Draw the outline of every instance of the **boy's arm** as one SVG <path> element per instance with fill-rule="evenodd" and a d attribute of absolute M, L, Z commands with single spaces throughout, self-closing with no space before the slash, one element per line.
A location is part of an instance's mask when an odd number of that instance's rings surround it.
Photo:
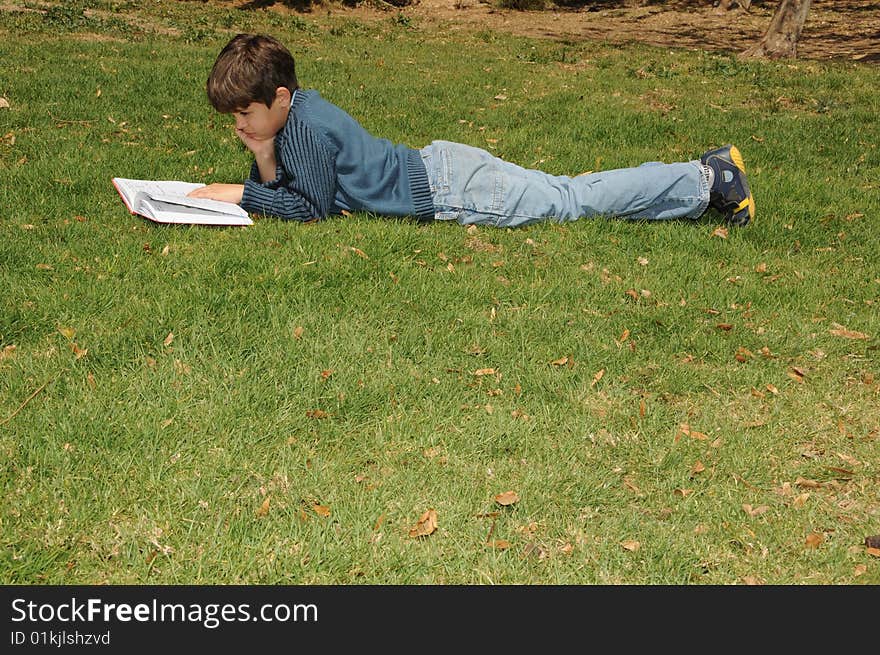
<path fill-rule="evenodd" d="M 253 179 L 248 179 L 243 186 L 243 192 L 240 204 L 245 210 L 252 213 L 275 216 L 289 220 L 307 221 L 320 218 L 324 218 L 329 215 L 332 204 L 328 202 L 313 202 L 307 197 L 294 187 L 288 187 L 276 181 L 276 183 L 263 184 Z"/>
<path fill-rule="evenodd" d="M 289 189 L 279 184 L 279 179 L 264 185 L 261 179 L 261 173 L 255 161 L 252 166 L 251 177 L 243 184 L 213 183 L 194 190 L 187 195 L 192 197 L 219 200 L 237 204 L 250 212 L 277 216 L 285 219 L 306 221 L 316 218 L 325 218 L 330 209 L 321 210 L 318 203 L 313 203 L 293 189 Z"/>
<path fill-rule="evenodd" d="M 249 212 L 272 215 L 285 219 L 305 221 L 328 216 L 333 209 L 336 186 L 336 173 L 334 159 L 326 148 L 309 129 L 298 123 L 280 144 L 277 154 L 281 162 L 277 162 L 271 179 L 267 181 L 266 174 L 256 157 L 252 166 L 250 178 L 244 184 L 241 206 Z"/>

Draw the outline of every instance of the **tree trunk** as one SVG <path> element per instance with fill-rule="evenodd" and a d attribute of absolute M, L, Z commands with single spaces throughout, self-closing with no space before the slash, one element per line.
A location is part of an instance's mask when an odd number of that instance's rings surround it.
<path fill-rule="evenodd" d="M 771 59 L 788 58 L 797 58 L 797 43 L 804 25 L 812 0 L 781 0 L 767 31 L 758 43 L 741 53 L 741 57 L 766 57 Z"/>

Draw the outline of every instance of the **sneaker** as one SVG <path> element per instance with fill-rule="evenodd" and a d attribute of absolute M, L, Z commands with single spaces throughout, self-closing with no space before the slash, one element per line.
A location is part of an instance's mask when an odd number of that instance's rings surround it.
<path fill-rule="evenodd" d="M 712 168 L 714 175 L 714 181 L 710 193 L 710 206 L 718 210 L 729 224 L 741 227 L 746 226 L 755 219 L 755 203 L 748 184 L 743 158 L 738 148 L 732 145 L 728 145 L 707 152 L 700 157 L 701 163 Z"/>

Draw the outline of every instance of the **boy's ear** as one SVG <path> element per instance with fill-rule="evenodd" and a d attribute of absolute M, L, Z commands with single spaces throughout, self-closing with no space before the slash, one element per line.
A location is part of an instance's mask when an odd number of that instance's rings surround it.
<path fill-rule="evenodd" d="M 292 96 L 290 90 L 286 87 L 277 87 L 275 94 L 275 101 L 280 103 L 280 107 L 289 107 L 291 100 Z"/>

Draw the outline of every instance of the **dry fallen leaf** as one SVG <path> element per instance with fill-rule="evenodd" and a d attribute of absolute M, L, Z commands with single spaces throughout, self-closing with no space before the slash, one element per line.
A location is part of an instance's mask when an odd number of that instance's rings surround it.
<path fill-rule="evenodd" d="M 174 335 L 172 331 L 169 331 L 168 335 L 164 338 L 163 345 L 166 346 L 170 346 L 174 339 Z"/>
<path fill-rule="evenodd" d="M 722 226 L 718 226 L 711 234 L 710 237 L 718 237 L 725 240 L 728 236 L 728 229 Z"/>
<path fill-rule="evenodd" d="M 597 372 L 594 375 L 590 385 L 592 387 L 601 380 L 605 373 L 605 369 L 602 369 Z"/>
<path fill-rule="evenodd" d="M 810 533 L 805 540 L 805 545 L 807 548 L 816 549 L 823 543 L 824 539 L 822 534 L 816 533 Z"/>
<path fill-rule="evenodd" d="M 796 367 L 792 367 L 788 374 L 790 378 L 801 384 L 804 384 L 805 373 L 800 369 Z"/>
<path fill-rule="evenodd" d="M 529 557 L 535 557 L 540 561 L 544 560 L 547 556 L 547 551 L 542 546 L 532 540 L 524 546 L 521 556 L 524 558 Z"/>
<path fill-rule="evenodd" d="M 313 508 L 316 514 L 323 517 L 329 517 L 331 513 L 330 508 L 326 506 L 318 504 L 313 504 Z"/>
<path fill-rule="evenodd" d="M 302 326 L 298 326 L 293 330 L 293 335 L 295 339 L 301 339 L 304 331 L 304 329 Z"/>
<path fill-rule="evenodd" d="M 10 108 L 10 105 L 8 101 L 5 97 L 0 97 L 0 109 L 6 108 Z"/>
<path fill-rule="evenodd" d="M 552 361 L 551 364 L 558 367 L 563 366 L 570 363 L 570 359 L 567 355 L 558 359 Z"/>
<path fill-rule="evenodd" d="M 827 466 L 826 469 L 839 474 L 839 476 L 845 479 L 849 479 L 855 475 L 853 471 L 844 468 L 831 466 Z"/>
<path fill-rule="evenodd" d="M 429 509 L 422 514 L 417 523 L 409 532 L 409 537 L 418 537 L 427 536 L 433 533 L 438 528 L 437 515 L 435 509 Z"/>
<path fill-rule="evenodd" d="M 792 502 L 792 506 L 796 508 L 800 508 L 804 507 L 807 501 L 810 497 L 809 491 L 804 493 L 800 494 L 794 498 Z"/>
<path fill-rule="evenodd" d="M 705 470 L 705 466 L 702 462 L 698 460 L 693 466 L 691 470 L 691 475 L 703 472 Z"/>
<path fill-rule="evenodd" d="M 626 540 L 619 543 L 623 548 L 631 552 L 639 551 L 641 545 L 639 541 L 633 540 Z"/>
<path fill-rule="evenodd" d="M 494 499 L 497 504 L 504 506 L 508 506 L 518 502 L 519 498 L 518 494 L 514 491 L 506 491 L 495 496 Z"/>
<path fill-rule="evenodd" d="M 707 435 L 702 433 L 695 430 L 691 430 L 691 426 L 686 423 L 682 423 L 682 424 L 678 426 L 679 432 L 676 436 L 676 441 L 683 435 L 692 439 L 696 439 L 700 441 L 705 441 L 710 437 Z"/>
<path fill-rule="evenodd" d="M 642 494 L 641 490 L 635 482 L 630 476 L 625 476 L 623 479 L 623 483 L 626 488 L 633 492 L 637 494 Z"/>
<path fill-rule="evenodd" d="M 486 545 L 498 550 L 504 550 L 508 549 L 511 545 L 509 541 L 501 539 L 497 540 L 488 541 Z"/>
<path fill-rule="evenodd" d="M 306 415 L 308 418 L 321 419 L 327 418 L 329 416 L 327 412 L 319 409 L 315 409 L 313 410 L 307 410 Z"/>
<path fill-rule="evenodd" d="M 739 346 L 736 351 L 735 356 L 736 360 L 742 363 L 746 362 L 754 356 L 752 352 L 746 348 Z"/>
<path fill-rule="evenodd" d="M 850 330 L 838 325 L 833 329 L 829 330 L 830 334 L 844 338 L 853 339 L 868 339 L 869 335 L 858 331 Z"/>
<path fill-rule="evenodd" d="M 497 371 L 493 368 L 483 368 L 475 370 L 473 374 L 478 377 L 489 375 L 494 375 Z"/>
<path fill-rule="evenodd" d="M 269 510 L 270 504 L 270 497 L 266 495 L 266 497 L 256 512 L 256 517 L 261 517 L 267 515 Z"/>
<path fill-rule="evenodd" d="M 768 505 L 762 505 L 754 508 L 749 504 L 743 504 L 742 507 L 743 510 L 752 517 L 760 515 L 766 512 L 770 509 Z"/>

